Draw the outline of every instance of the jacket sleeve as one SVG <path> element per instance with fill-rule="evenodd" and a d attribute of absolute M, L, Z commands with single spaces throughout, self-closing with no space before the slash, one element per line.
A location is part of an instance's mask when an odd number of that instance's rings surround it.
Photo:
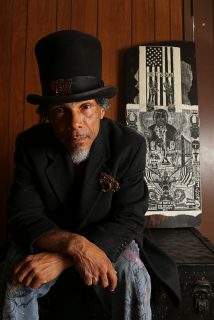
<path fill-rule="evenodd" d="M 25 249 L 33 251 L 32 244 L 38 238 L 52 230 L 58 229 L 57 225 L 48 218 L 45 212 L 45 208 L 40 194 L 38 191 L 39 188 L 34 168 L 28 155 L 27 149 L 28 145 L 23 144 L 22 134 L 16 139 L 15 162 L 14 180 L 11 189 L 8 201 L 8 229 L 16 243 Z"/>
<path fill-rule="evenodd" d="M 98 225 L 95 230 L 88 235 L 88 238 L 102 249 L 109 257 L 112 261 L 116 261 L 122 250 L 133 240 L 137 238 L 139 234 L 143 234 L 145 221 L 144 220 L 144 216 L 148 208 L 148 189 L 144 178 L 146 151 L 145 139 L 142 139 L 141 143 L 134 155 L 133 155 L 131 163 L 127 169 L 119 179 L 120 189 L 113 194 L 111 211 L 107 219 Z M 127 158 L 123 158 L 123 162 L 126 162 Z"/>

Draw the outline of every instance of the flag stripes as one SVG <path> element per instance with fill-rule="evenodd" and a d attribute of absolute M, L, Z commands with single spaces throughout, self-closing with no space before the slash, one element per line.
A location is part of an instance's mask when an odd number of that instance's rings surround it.
<path fill-rule="evenodd" d="M 178 71 L 180 67 L 180 48 L 175 47 L 163 46 L 141 46 L 139 49 L 139 79 L 140 83 L 139 90 L 139 100 L 140 104 L 144 107 L 164 107 L 175 106 L 181 109 L 181 102 L 182 98 L 181 93 L 181 76 Z"/>

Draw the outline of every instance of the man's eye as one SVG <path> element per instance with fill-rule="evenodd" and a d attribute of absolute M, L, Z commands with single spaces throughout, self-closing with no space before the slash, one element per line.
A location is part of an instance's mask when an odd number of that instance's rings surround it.
<path fill-rule="evenodd" d="M 64 109 L 62 107 L 58 107 L 60 108 L 55 109 L 55 113 L 64 113 Z"/>
<path fill-rule="evenodd" d="M 87 110 L 91 109 L 91 105 L 89 104 L 85 104 L 82 106 L 82 110 Z"/>
<path fill-rule="evenodd" d="M 64 118 L 65 116 L 66 111 L 65 108 L 61 107 L 57 107 L 51 110 L 51 114 L 53 118 L 53 119 L 58 120 L 60 120 Z"/>
<path fill-rule="evenodd" d="M 56 108 L 53 110 L 53 114 L 57 116 L 60 116 L 65 114 L 65 112 L 64 108 L 60 107 L 59 107 L 57 108 Z"/>

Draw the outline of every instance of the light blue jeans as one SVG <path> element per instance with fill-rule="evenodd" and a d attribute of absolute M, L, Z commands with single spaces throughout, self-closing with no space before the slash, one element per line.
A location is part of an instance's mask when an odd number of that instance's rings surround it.
<path fill-rule="evenodd" d="M 109 292 L 98 285 L 93 287 L 104 308 L 112 320 L 151 320 L 151 309 L 150 305 L 151 287 L 150 277 L 142 261 L 139 256 L 139 249 L 136 242 L 132 241 L 120 255 L 117 261 L 113 264 L 118 276 L 118 282 L 116 290 L 113 292 Z M 57 279 L 53 281 L 43 285 L 39 289 L 34 289 L 21 285 L 18 287 L 13 287 L 8 279 L 15 264 L 23 258 L 24 256 L 16 246 L 12 246 L 2 269 L 0 276 L 0 320 L 39 320 L 38 304 L 37 299 L 45 295 L 50 289 Z"/>

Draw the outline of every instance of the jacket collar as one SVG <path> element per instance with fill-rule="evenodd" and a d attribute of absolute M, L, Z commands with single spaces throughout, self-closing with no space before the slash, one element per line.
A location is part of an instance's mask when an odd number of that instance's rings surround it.
<path fill-rule="evenodd" d="M 54 134 L 54 138 L 50 140 L 47 150 L 48 164 L 46 171 L 47 177 L 57 197 L 61 202 L 65 204 L 69 194 L 74 176 L 72 167 L 70 163 L 69 155 L 67 151 L 63 145 L 56 139 Z"/>
<path fill-rule="evenodd" d="M 107 166 L 107 162 L 110 156 L 110 151 L 109 142 L 106 131 L 104 128 L 104 124 L 101 120 L 101 125 L 99 133 L 91 148 L 84 180 L 83 183 L 80 206 L 79 217 L 80 226 L 79 229 L 80 229 L 86 224 L 87 220 L 92 213 L 93 209 L 100 198 L 102 194 L 101 187 L 99 183 L 101 171 L 110 174 L 110 170 Z"/>

